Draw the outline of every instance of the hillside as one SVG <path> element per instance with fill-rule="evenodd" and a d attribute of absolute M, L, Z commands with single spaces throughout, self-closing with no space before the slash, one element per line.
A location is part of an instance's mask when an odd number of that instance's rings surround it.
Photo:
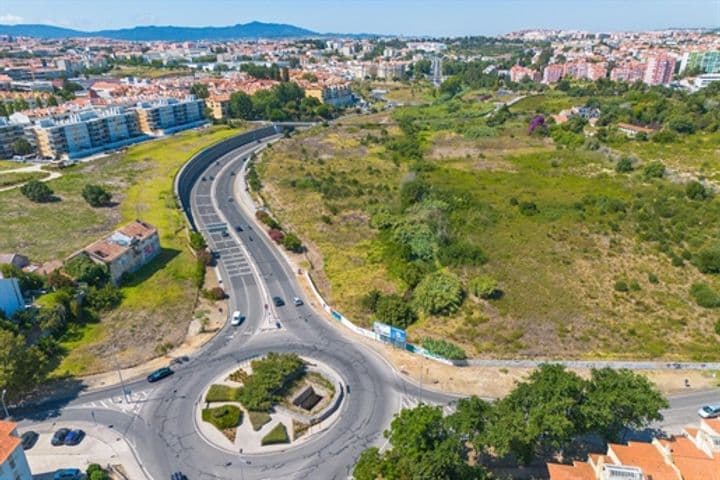
<path fill-rule="evenodd" d="M 445 338 L 463 347 L 470 356 L 661 358 L 717 359 L 720 354 L 716 310 L 720 305 L 720 280 L 713 262 L 719 257 L 717 239 L 720 232 L 720 202 L 711 192 L 712 182 L 703 195 L 694 195 L 685 183 L 693 179 L 716 178 L 720 134 L 703 132 L 630 141 L 611 127 L 598 128 L 551 125 L 541 133 L 528 135 L 528 124 L 539 112 L 554 113 L 589 100 L 556 92 L 527 97 L 509 109 L 496 110 L 495 103 L 510 98 L 484 97 L 485 92 L 470 93 L 371 116 L 361 116 L 324 128 L 318 128 L 276 145 L 256 166 L 263 184 L 261 192 L 279 221 L 299 233 L 308 247 L 308 264 L 324 295 L 346 316 L 366 326 L 378 318 L 409 324 L 409 337 L 417 343 L 426 336 Z M 622 102 L 623 98 L 598 96 L 599 103 Z M 631 92 L 645 106 L 655 92 L 642 96 Z M 674 99 L 669 104 L 680 110 L 688 99 Z M 617 167 L 623 157 L 629 159 L 629 168 Z M 406 310 L 403 304 L 413 306 L 417 320 Z"/>

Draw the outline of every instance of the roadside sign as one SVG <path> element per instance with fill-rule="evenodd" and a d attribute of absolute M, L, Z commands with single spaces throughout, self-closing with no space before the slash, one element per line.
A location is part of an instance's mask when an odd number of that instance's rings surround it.
<path fill-rule="evenodd" d="M 404 348 L 407 340 L 406 331 L 377 321 L 373 323 L 373 331 L 380 340 L 398 347 Z"/>

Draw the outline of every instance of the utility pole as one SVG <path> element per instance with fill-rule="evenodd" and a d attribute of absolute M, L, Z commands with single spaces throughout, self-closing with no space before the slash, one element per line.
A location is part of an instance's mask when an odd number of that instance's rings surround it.
<path fill-rule="evenodd" d="M 425 356 L 421 355 L 421 361 L 419 391 L 419 403 L 421 404 L 423 403 L 422 398 L 423 375 L 424 363 L 424 357 Z"/>
<path fill-rule="evenodd" d="M 8 390 L 4 389 L 2 391 L 1 397 L 2 405 L 4 412 L 4 418 L 9 418 L 9 415 L 7 407 L 5 402 L 5 398 L 7 391 Z"/>
<path fill-rule="evenodd" d="M 115 363 L 116 369 L 118 375 L 122 390 L 123 394 L 123 398 L 124 398 L 126 403 L 130 405 L 131 401 L 128 395 L 124 382 L 116 354 L 113 354 L 113 358 Z"/>

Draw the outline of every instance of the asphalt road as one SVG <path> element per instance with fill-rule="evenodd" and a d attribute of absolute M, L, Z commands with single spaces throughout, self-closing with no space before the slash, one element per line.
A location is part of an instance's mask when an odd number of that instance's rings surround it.
<path fill-rule="evenodd" d="M 230 234 L 227 238 L 217 231 L 206 235 L 211 248 L 219 254 L 219 267 L 224 288 L 230 295 L 231 306 L 246 315 L 246 321 L 239 327 L 226 326 L 200 351 L 191 357 L 189 362 L 174 367 L 176 374 L 152 385 L 139 378 L 125 383 L 132 402 L 126 403 L 118 387 L 90 392 L 74 398 L 57 400 L 16 416 L 21 422 L 21 431 L 40 421 L 48 420 L 96 422 L 125 436 L 151 479 L 167 479 L 173 471 L 182 471 L 191 479 L 346 479 L 362 449 L 383 443 L 382 432 L 389 424 L 395 412 L 414 403 L 421 394 L 423 401 L 447 405 L 457 397 L 417 387 L 402 377 L 377 353 L 345 337 L 307 306 L 295 307 L 290 300 L 294 296 L 303 296 L 295 274 L 261 232 L 255 231 L 235 199 L 234 186 L 243 161 L 260 144 L 252 144 L 229 153 L 208 168 L 192 190 L 192 213 L 201 231 L 208 225 L 227 222 Z M 285 452 L 262 455 L 248 455 L 223 451 L 208 444 L 198 435 L 194 423 L 194 408 L 208 382 L 237 364 L 271 351 L 293 352 L 322 361 L 337 371 L 350 390 L 343 403 L 338 420 L 325 432 Z M 671 406 L 661 427 L 673 429 L 697 421 L 696 409 L 701 404 L 720 400 L 716 390 L 671 398 Z M 287 306 L 274 309 L 269 299 L 274 296 L 282 296 Z"/>

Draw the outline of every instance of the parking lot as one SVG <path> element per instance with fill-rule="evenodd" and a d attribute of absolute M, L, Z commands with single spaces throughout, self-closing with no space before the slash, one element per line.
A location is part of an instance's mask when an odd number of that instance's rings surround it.
<path fill-rule="evenodd" d="M 37 425 L 34 429 L 40 436 L 36 443 L 26 454 L 34 479 L 52 479 L 55 470 L 63 468 L 78 468 L 84 472 L 91 463 L 97 463 L 104 467 L 111 466 L 120 466 L 128 479 L 139 480 L 147 478 L 144 472 L 133 453 L 131 446 L 115 431 L 109 428 L 81 422 L 69 424 L 59 422 L 55 424 L 49 423 Z M 87 434 L 78 446 L 51 446 L 51 439 L 53 432 L 62 427 L 69 428 L 81 428 Z M 25 430 L 20 429 L 20 434 Z"/>

